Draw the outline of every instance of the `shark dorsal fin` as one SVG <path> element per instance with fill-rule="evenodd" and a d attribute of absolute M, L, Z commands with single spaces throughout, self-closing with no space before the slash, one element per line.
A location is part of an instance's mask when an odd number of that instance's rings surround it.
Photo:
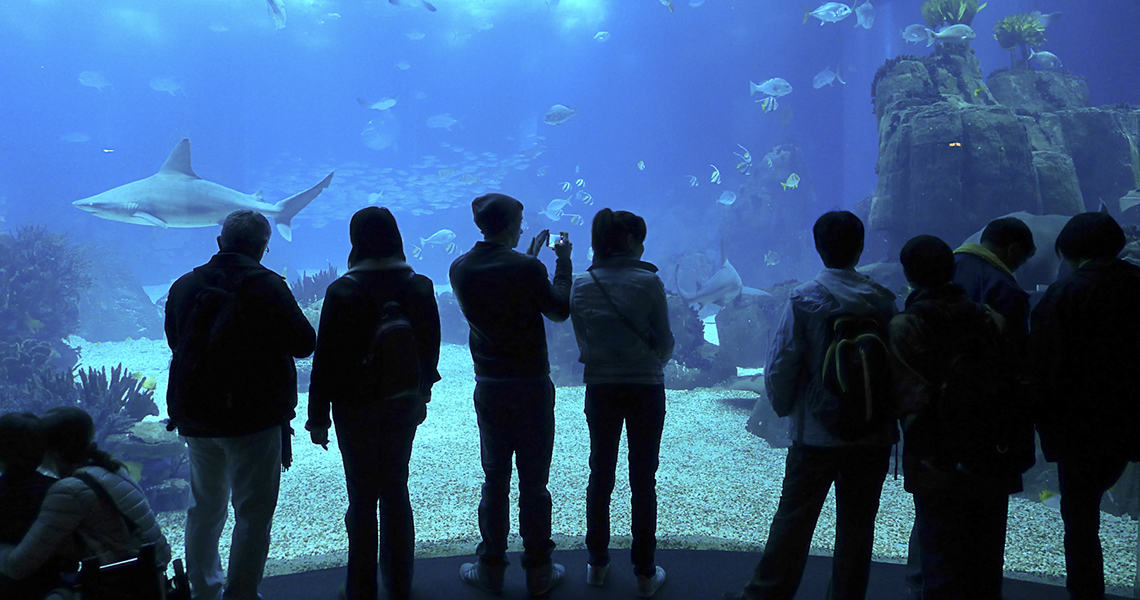
<path fill-rule="evenodd" d="M 729 265 L 729 261 L 724 249 L 724 243 L 722 238 L 720 245 L 722 261 L 722 267 Z"/>
<path fill-rule="evenodd" d="M 261 201 L 263 200 L 263 192 L 262 190 L 258 190 L 253 196 L 256 200 Z"/>
<path fill-rule="evenodd" d="M 160 171 L 160 173 L 178 173 L 196 179 L 200 179 L 193 171 L 191 167 L 191 158 L 190 143 L 189 139 L 183 139 L 174 147 Z"/>

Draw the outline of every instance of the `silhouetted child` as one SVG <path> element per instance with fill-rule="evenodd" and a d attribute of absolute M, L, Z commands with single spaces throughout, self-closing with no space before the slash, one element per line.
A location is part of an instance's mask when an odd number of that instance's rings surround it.
<path fill-rule="evenodd" d="M 0 417 L 0 484 L 0 544 L 18 544 L 35 521 L 44 497 L 56 479 L 40 473 L 37 469 L 43 460 L 44 450 L 38 417 L 31 413 L 9 413 Z M 58 566 L 52 563 L 31 577 L 16 582 L 0 577 L 0 595 L 6 598 L 42 598 L 58 578 Z"/>

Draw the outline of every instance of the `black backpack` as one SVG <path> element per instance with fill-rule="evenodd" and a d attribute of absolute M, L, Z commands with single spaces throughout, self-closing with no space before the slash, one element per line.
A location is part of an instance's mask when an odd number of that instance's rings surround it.
<path fill-rule="evenodd" d="M 978 305 L 974 317 L 969 324 L 961 323 L 955 328 L 957 335 L 952 344 L 945 373 L 932 405 L 939 438 L 937 463 L 956 471 L 984 477 L 996 478 L 1021 475 L 1035 463 L 1035 439 L 1025 391 L 1018 381 L 1015 352 L 987 313 L 984 305 Z"/>
<path fill-rule="evenodd" d="M 891 375 L 890 353 L 886 343 L 885 327 L 879 320 L 871 316 L 842 315 L 833 320 L 830 329 L 831 338 L 823 365 L 822 381 L 824 387 L 834 399 L 825 397 L 820 405 L 812 407 L 812 412 L 829 431 L 842 440 L 855 441 L 875 431 L 896 417 L 893 385 Z"/>
<path fill-rule="evenodd" d="M 362 397 L 388 401 L 415 398 L 421 396 L 422 368 L 414 326 L 404 310 L 402 301 L 398 299 L 374 300 L 377 307 L 379 315 L 366 352 L 360 363 L 361 374 L 358 392 Z M 355 282 L 366 293 L 363 283 L 355 274 L 347 274 L 348 278 Z"/>

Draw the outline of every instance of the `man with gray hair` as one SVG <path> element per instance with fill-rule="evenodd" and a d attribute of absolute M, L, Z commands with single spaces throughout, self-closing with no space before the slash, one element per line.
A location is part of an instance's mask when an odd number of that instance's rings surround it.
<path fill-rule="evenodd" d="M 167 397 L 170 430 L 177 428 L 189 446 L 192 502 L 187 515 L 185 542 L 187 570 L 194 600 L 254 600 L 260 597 L 257 591 L 267 559 L 272 519 L 277 502 L 281 471 L 291 463 L 289 424 L 298 400 L 294 358 L 308 357 L 314 350 L 316 335 L 281 276 L 261 265 L 271 234 L 269 222 L 261 213 L 242 209 L 227 216 L 217 239 L 219 251 L 210 261 L 178 279 L 171 287 L 166 307 L 165 332 L 173 353 Z M 231 496 L 236 520 L 224 581 L 218 547 Z"/>

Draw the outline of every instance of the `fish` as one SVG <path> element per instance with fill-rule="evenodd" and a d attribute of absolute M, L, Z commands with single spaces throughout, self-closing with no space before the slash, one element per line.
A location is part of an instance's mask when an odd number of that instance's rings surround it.
<path fill-rule="evenodd" d="M 761 104 L 762 111 L 765 113 L 769 113 L 775 111 L 778 107 L 778 102 L 776 98 L 772 96 L 768 96 L 760 100 L 756 100 Z"/>
<path fill-rule="evenodd" d="M 571 214 L 567 213 L 566 216 L 570 217 L 570 220 L 572 224 L 580 226 L 584 224 L 584 220 L 582 216 L 577 214 Z"/>
<path fill-rule="evenodd" d="M 580 165 L 576 165 L 575 168 L 575 174 L 579 174 L 580 172 Z"/>
<path fill-rule="evenodd" d="M 924 28 L 927 38 L 927 47 L 932 46 L 936 41 L 964 41 L 976 38 L 976 34 L 972 28 L 968 25 L 962 24 L 955 24 L 936 32 L 929 28 Z"/>
<path fill-rule="evenodd" d="M 737 145 L 745 152 L 742 154 L 733 152 L 734 154 L 740 157 L 745 163 L 752 164 L 752 157 L 750 153 L 746 148 L 739 144 Z"/>
<path fill-rule="evenodd" d="M 445 113 L 429 117 L 426 121 L 426 126 L 430 128 L 443 128 L 450 131 L 450 127 L 458 122 L 457 120 L 451 117 L 449 113 Z"/>
<path fill-rule="evenodd" d="M 692 187 L 696 187 L 699 185 L 698 178 L 695 176 L 689 175 L 685 176 L 689 179 L 689 185 Z"/>
<path fill-rule="evenodd" d="M 588 193 L 583 190 L 579 190 L 576 195 L 575 198 L 581 202 L 588 205 L 593 205 L 593 200 L 592 195 Z"/>
<path fill-rule="evenodd" d="M 267 0 L 268 10 L 274 22 L 275 29 L 279 30 L 285 28 L 286 20 L 286 12 L 282 0 Z"/>
<path fill-rule="evenodd" d="M 74 132 L 60 135 L 60 140 L 67 143 L 84 143 L 90 141 L 90 137 L 86 134 L 81 132 Z"/>
<path fill-rule="evenodd" d="M 409 40 L 416 41 L 424 39 L 427 35 L 421 31 L 417 30 L 409 30 L 405 35 Z"/>
<path fill-rule="evenodd" d="M 1062 12 L 1042 13 L 1038 10 L 1036 10 L 1031 12 L 1029 16 L 1037 19 L 1038 25 L 1042 28 L 1046 28 L 1051 24 L 1061 18 Z"/>
<path fill-rule="evenodd" d="M 847 84 L 841 78 L 837 72 L 833 72 L 830 68 L 825 68 L 814 77 L 813 82 L 813 88 L 819 89 L 825 85 L 830 86 L 837 80 L 842 84 Z"/>
<path fill-rule="evenodd" d="M 479 31 L 486 31 L 492 29 L 494 26 L 493 21 L 489 17 L 485 16 L 481 16 L 476 18 L 472 24 L 475 29 Z"/>
<path fill-rule="evenodd" d="M 1122 212 L 1140 204 L 1140 189 L 1130 191 L 1119 199 L 1119 210 Z"/>
<path fill-rule="evenodd" d="M 222 33 L 228 31 L 228 27 L 222 24 L 211 24 L 208 28 L 211 32 L 218 33 Z"/>
<path fill-rule="evenodd" d="M 577 114 L 577 110 L 560 104 L 555 104 L 548 109 L 544 117 L 544 122 L 553 125 L 560 125 L 568 120 L 572 117 Z"/>
<path fill-rule="evenodd" d="M 645 163 L 642 159 L 642 161 L 638 161 L 637 166 L 638 169 L 643 171 L 644 169 L 645 171 Z"/>
<path fill-rule="evenodd" d="M 758 84 L 750 81 L 750 95 L 754 95 L 758 92 L 774 97 L 778 97 L 786 95 L 792 92 L 792 87 L 789 82 L 781 78 L 773 78 Z"/>
<path fill-rule="evenodd" d="M 560 183 L 560 186 L 563 192 L 567 192 L 572 188 L 572 184 L 568 181 Z"/>
<path fill-rule="evenodd" d="M 472 185 L 476 184 L 480 182 L 480 178 L 476 176 L 469 173 L 464 173 L 460 178 L 460 182 L 466 185 Z"/>
<path fill-rule="evenodd" d="M 141 388 L 145 390 L 152 391 L 156 390 L 157 383 L 155 377 L 144 377 L 142 380 Z"/>
<path fill-rule="evenodd" d="M 24 325 L 32 334 L 36 334 L 45 324 L 41 321 L 31 317 L 26 317 L 24 320 Z"/>
<path fill-rule="evenodd" d="M 729 206 L 733 204 L 737 200 L 737 196 L 734 192 L 725 190 L 718 199 L 717 202 L 723 205 Z"/>
<path fill-rule="evenodd" d="M 584 187 L 585 183 L 584 179 L 580 178 L 576 180 L 575 185 L 578 187 Z"/>
<path fill-rule="evenodd" d="M 984 86 L 980 86 L 974 89 L 973 95 L 976 97 L 980 96 L 983 92 L 985 92 L 987 88 L 984 87 Z"/>
<path fill-rule="evenodd" d="M 1038 496 L 1040 503 L 1055 510 L 1060 510 L 1060 504 L 1061 498 L 1060 494 L 1047 490 L 1040 491 Z"/>
<path fill-rule="evenodd" d="M 758 295 L 772 297 L 769 293 L 757 289 L 744 287 L 739 274 L 729 261 L 721 242 L 722 266 L 704 282 L 698 284 L 697 290 L 690 294 L 683 289 L 678 280 L 678 294 L 688 305 L 700 308 L 709 304 L 715 304 L 723 308 L 741 294 Z"/>
<path fill-rule="evenodd" d="M 539 167 L 536 171 L 536 176 L 538 177 L 542 177 L 546 175 L 547 173 L 548 166 L 542 166 L 544 167 Z"/>
<path fill-rule="evenodd" d="M 593 39 L 599 42 L 604 42 L 611 38 L 611 33 L 604 31 L 600 31 L 596 33 Z"/>
<path fill-rule="evenodd" d="M 661 4 L 668 7 L 672 13 L 674 10 L 674 8 L 672 3 L 671 0 L 660 0 Z"/>
<path fill-rule="evenodd" d="M 448 254 L 452 254 L 459 248 L 453 242 L 456 238 L 456 234 L 449 229 L 441 229 L 426 238 L 420 237 L 420 244 L 424 249 L 429 245 L 443 246 Z"/>
<path fill-rule="evenodd" d="M 406 60 L 403 59 L 394 64 L 399 70 L 407 70 L 411 67 L 410 63 Z"/>
<path fill-rule="evenodd" d="M 766 266 L 774 266 L 780 262 L 780 256 L 777 252 L 773 250 L 769 250 L 764 256 L 764 261 Z"/>
<path fill-rule="evenodd" d="M 75 207 L 107 220 L 166 228 L 189 228 L 218 226 L 234 210 L 245 209 L 257 211 L 275 220 L 278 233 L 287 241 L 292 240 L 291 219 L 317 197 L 331 182 L 334 173 L 330 172 L 323 180 L 306 190 L 273 204 L 263 201 L 261 192 L 249 195 L 200 178 L 191 168 L 191 148 L 189 139 L 183 139 L 173 149 L 160 170 L 156 174 L 71 203 Z"/>
<path fill-rule="evenodd" d="M 102 74 L 96 71 L 84 71 L 79 74 L 78 80 L 82 86 L 93 87 L 101 91 L 102 91 L 104 87 L 110 87 L 111 84 L 108 81 Z"/>
<path fill-rule="evenodd" d="M 442 169 L 438 171 L 438 180 L 442 180 L 454 174 L 456 172 L 452 169 Z"/>
<path fill-rule="evenodd" d="M 149 81 L 149 85 L 152 90 L 162 92 L 166 92 L 173 96 L 180 92 L 185 97 L 185 93 L 181 85 L 169 78 L 156 78 Z"/>
<path fill-rule="evenodd" d="M 572 201 L 570 197 L 563 199 L 554 199 L 547 205 L 546 210 L 549 211 L 560 211 L 564 207 L 569 205 Z"/>
<path fill-rule="evenodd" d="M 413 245 L 412 248 L 412 256 L 420 260 L 423 260 L 423 251 L 421 247 Z"/>
<path fill-rule="evenodd" d="M 390 4 L 397 6 L 406 7 L 422 6 L 431 12 L 436 12 L 437 8 L 426 0 L 388 0 Z"/>
<path fill-rule="evenodd" d="M 800 182 L 800 177 L 796 173 L 792 173 L 787 178 L 786 182 L 781 182 L 782 187 L 785 191 L 789 189 L 797 189 Z"/>
<path fill-rule="evenodd" d="M 1045 51 L 1037 52 L 1032 49 L 1028 60 L 1034 60 L 1039 64 L 1047 69 L 1059 69 L 1063 67 L 1061 61 L 1055 54 Z"/>
<path fill-rule="evenodd" d="M 705 0 L 690 0 L 689 2 L 689 6 L 695 8 L 700 6 L 704 4 Z"/>
<path fill-rule="evenodd" d="M 746 175 L 750 174 L 750 170 L 753 165 L 749 162 L 742 161 L 736 164 L 736 168 L 741 174 Z"/>
<path fill-rule="evenodd" d="M 848 5 L 836 2 L 828 2 L 811 11 L 806 5 L 804 6 L 805 14 L 802 22 L 806 24 L 810 17 L 815 17 L 821 20 L 820 26 L 828 22 L 836 23 L 852 15 L 852 9 Z"/>
<path fill-rule="evenodd" d="M 721 175 L 719 169 L 713 165 L 709 165 L 713 168 L 713 172 L 710 178 L 711 183 L 717 184 L 721 184 Z"/>
<path fill-rule="evenodd" d="M 870 0 L 854 9 L 857 19 L 856 28 L 861 26 L 865 29 L 871 29 L 874 23 L 875 15 L 874 8 L 870 1 Z"/>
<path fill-rule="evenodd" d="M 357 99 L 359 104 L 367 109 L 382 110 L 387 110 L 396 104 L 399 99 L 395 96 L 391 97 L 387 97 L 374 101 L 367 101 L 361 98 Z"/>
<path fill-rule="evenodd" d="M 927 40 L 926 26 L 922 24 L 911 24 L 901 31 L 901 35 L 904 40 L 909 43 L 918 43 Z"/>

